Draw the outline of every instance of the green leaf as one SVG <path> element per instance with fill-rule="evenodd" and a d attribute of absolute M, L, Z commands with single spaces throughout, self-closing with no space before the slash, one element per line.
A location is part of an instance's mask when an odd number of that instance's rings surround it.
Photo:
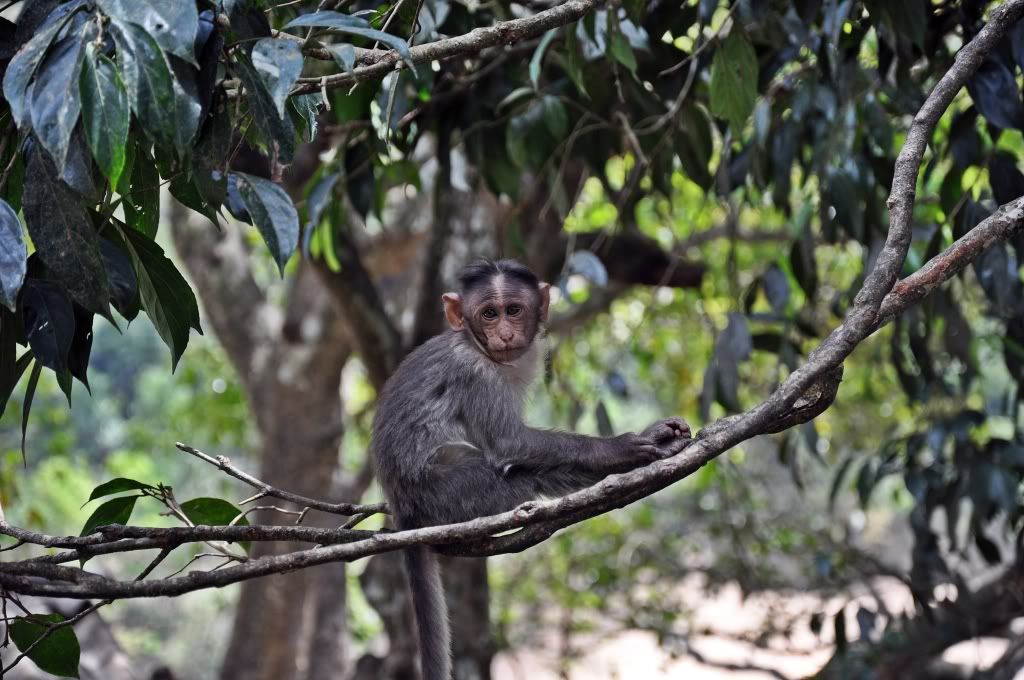
<path fill-rule="evenodd" d="M 635 55 L 629 41 L 618 28 L 617 22 L 616 25 L 616 30 L 610 30 L 609 50 L 614 58 L 631 72 L 635 74 L 637 63 Z"/>
<path fill-rule="evenodd" d="M 39 65 L 56 35 L 63 26 L 63 22 L 56 22 L 37 34 L 15 53 L 4 74 L 3 85 L 4 96 L 8 103 L 15 121 L 20 129 L 28 119 L 30 114 L 28 95 L 29 85 Z"/>
<path fill-rule="evenodd" d="M 139 495 L 132 495 L 112 499 L 101 504 L 90 516 L 83 527 L 80 536 L 86 536 L 92 534 L 97 527 L 113 524 L 126 525 L 129 521 Z"/>
<path fill-rule="evenodd" d="M 415 64 L 406 41 L 396 36 L 372 28 L 371 24 L 364 19 L 347 15 L 334 11 L 321 11 L 300 16 L 288 23 L 284 28 L 303 27 L 323 28 L 342 33 L 360 36 L 382 43 L 395 50 L 410 69 L 415 74 Z"/>
<path fill-rule="evenodd" d="M 558 29 L 549 29 L 543 36 L 540 42 L 534 52 L 529 65 L 529 76 L 535 90 L 539 88 L 539 80 L 544 56 L 548 48 L 558 33 Z"/>
<path fill-rule="evenodd" d="M 133 229 L 145 234 L 149 239 L 153 239 L 158 231 L 160 215 L 160 177 L 155 160 L 141 147 L 136 152 L 136 161 L 133 165 L 129 192 L 125 197 L 123 205 L 126 223 Z"/>
<path fill-rule="evenodd" d="M 35 614 L 17 617 L 10 622 L 9 633 L 11 638 L 20 652 L 32 649 L 25 655 L 43 671 L 52 675 L 75 678 L 79 678 L 80 645 L 72 626 L 67 625 L 46 634 L 52 625 L 65 621 L 65 617 L 58 613 L 44 615 Z M 44 635 L 47 636 L 33 648 L 32 645 Z"/>
<path fill-rule="evenodd" d="M 96 4 L 106 15 L 125 24 L 136 24 L 148 34 L 152 36 L 161 48 L 191 63 L 195 63 L 194 47 L 199 27 L 199 19 L 196 3 L 191 1 L 145 0 L 97 0 Z"/>
<path fill-rule="evenodd" d="M 349 44 L 332 44 L 325 47 L 337 64 L 350 73 L 355 67 L 356 55 L 355 48 Z"/>
<path fill-rule="evenodd" d="M 584 28 L 577 22 L 566 27 L 565 59 L 564 57 L 566 72 L 575 85 L 580 94 L 588 98 L 590 98 L 586 88 L 585 79 L 583 71 L 583 60 L 580 51 L 578 32 Z"/>
<path fill-rule="evenodd" d="M 21 440 L 21 451 L 24 464 L 26 457 L 26 447 L 25 449 L 27 428 L 31 406 L 38 383 L 42 368 L 42 364 L 35 360 L 27 385 L 22 407 Z"/>
<path fill-rule="evenodd" d="M 297 245 L 299 229 L 298 216 L 293 203 L 285 191 L 271 181 L 243 173 L 234 173 L 237 178 L 239 193 L 245 206 L 255 225 L 263 237 L 283 276 L 285 265 Z"/>
<path fill-rule="evenodd" d="M 138 25 L 113 20 L 109 26 L 117 47 L 118 59 L 123 80 L 127 90 L 132 110 L 147 133 L 157 142 L 172 146 L 176 139 L 177 122 L 174 81 L 169 64 L 155 39 Z"/>
<path fill-rule="evenodd" d="M 92 154 L 98 165 L 113 187 L 117 185 L 125 164 L 125 149 L 128 137 L 130 118 L 130 108 L 127 92 L 113 62 L 90 45 L 80 80 L 83 125 Z"/>
<path fill-rule="evenodd" d="M 24 321 L 26 337 L 33 354 L 39 363 L 56 372 L 65 371 L 68 366 L 68 356 L 75 334 L 76 325 L 73 307 L 62 286 L 55 282 L 33 278 L 27 282 L 23 292 Z"/>
<path fill-rule="evenodd" d="M 31 352 L 26 351 L 11 365 L 7 367 L 6 362 L 0 362 L 0 416 L 2 418 L 11 395 L 33 358 Z"/>
<path fill-rule="evenodd" d="M 23 209 L 29 233 L 39 255 L 52 275 L 65 286 L 72 299 L 89 311 L 109 317 L 109 284 L 99 251 L 97 235 L 88 214 L 73 191 L 57 178 L 52 162 L 37 148 L 30 155 L 25 182 Z"/>
<path fill-rule="evenodd" d="M 233 66 L 248 95 L 250 107 L 255 123 L 268 143 L 276 143 L 280 160 L 287 163 L 291 160 L 295 147 L 295 131 L 290 116 L 279 116 L 273 97 L 268 90 L 264 80 L 252 64 L 242 57 Z"/>
<path fill-rule="evenodd" d="M 188 500 L 181 504 L 181 510 L 194 525 L 219 526 L 228 526 L 237 517 L 242 514 L 241 510 L 234 505 L 222 499 L 207 497 L 201 497 Z M 239 526 L 248 526 L 250 522 L 243 516 L 234 525 Z M 239 543 L 244 550 L 249 551 L 250 542 L 244 541 Z"/>
<path fill-rule="evenodd" d="M 304 142 L 311 142 L 316 134 L 319 111 L 323 101 L 319 92 L 291 97 L 289 98 L 288 103 L 291 112 L 301 126 L 307 131 L 303 138 Z"/>
<path fill-rule="evenodd" d="M 28 254 L 23 235 L 23 227 L 16 213 L 8 203 L 0 198 L 0 303 L 12 311 L 15 310 L 17 296 L 26 275 Z"/>
<path fill-rule="evenodd" d="M 742 31 L 734 29 L 716 51 L 712 63 L 710 94 L 711 111 L 716 116 L 727 119 L 737 134 L 753 111 L 757 96 L 758 64 L 754 49 Z"/>
<path fill-rule="evenodd" d="M 674 142 L 674 147 L 682 168 L 689 178 L 706 191 L 712 187 L 713 178 L 708 168 L 713 148 L 712 135 L 712 124 L 703 109 L 691 104 L 683 107 L 679 119 L 679 127 Z"/>
<path fill-rule="evenodd" d="M 569 123 L 567 113 L 563 104 L 558 98 L 552 95 L 546 95 L 541 100 L 544 121 L 547 128 L 554 139 L 559 140 L 563 139 L 568 133 Z"/>
<path fill-rule="evenodd" d="M 129 228 L 118 230 L 123 239 L 122 243 L 131 258 L 137 276 L 142 305 L 160 336 L 172 352 L 172 371 L 188 344 L 190 329 L 194 328 L 197 332 L 202 333 L 197 302 L 186 281 L 158 245 L 141 233 Z"/>
<path fill-rule="evenodd" d="M 31 92 L 31 120 L 34 133 L 55 162 L 58 169 L 63 172 L 72 133 L 79 117 L 81 102 L 79 94 L 79 76 L 81 69 L 84 40 L 82 35 L 72 35 L 58 41 L 51 49 L 39 66 Z"/>
<path fill-rule="evenodd" d="M 264 38 L 257 42 L 251 53 L 252 63 L 263 79 L 280 117 L 285 117 L 285 105 L 290 91 L 302 72 L 303 66 L 303 56 L 300 42 L 282 38 Z"/>
<path fill-rule="evenodd" d="M 116 310 L 129 322 L 135 319 L 141 307 L 138 280 L 126 248 L 115 244 L 111 239 L 100 237 L 100 249 L 109 278 L 111 290 L 111 301 Z"/>
<path fill-rule="evenodd" d="M 128 478 L 115 478 L 95 487 L 91 493 L 86 503 L 90 502 L 98 498 L 128 491 L 151 489 L 156 488 L 152 485 Z"/>

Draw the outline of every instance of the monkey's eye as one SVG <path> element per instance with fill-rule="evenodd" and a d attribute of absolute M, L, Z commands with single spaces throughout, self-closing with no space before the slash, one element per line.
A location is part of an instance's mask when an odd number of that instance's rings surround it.
<path fill-rule="evenodd" d="M 498 317 L 498 312 L 493 308 L 486 308 L 482 313 L 483 318 L 489 320 L 493 320 Z"/>
<path fill-rule="evenodd" d="M 513 304 L 506 307 L 506 314 L 509 316 L 515 316 L 519 314 L 522 309 L 520 305 L 516 304 Z"/>

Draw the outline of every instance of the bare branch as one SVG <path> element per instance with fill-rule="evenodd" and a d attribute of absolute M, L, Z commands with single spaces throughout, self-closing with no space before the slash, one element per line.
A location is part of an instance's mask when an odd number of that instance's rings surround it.
<path fill-rule="evenodd" d="M 291 502 L 301 506 L 333 514 L 348 516 L 359 514 L 371 514 L 387 512 L 386 504 L 359 505 L 348 503 L 329 503 L 279 489 L 248 474 L 232 465 L 229 459 L 223 456 L 211 456 L 193 447 L 177 442 L 176 446 L 179 450 L 192 455 L 216 467 L 231 476 L 257 489 L 264 497 L 268 496 Z"/>

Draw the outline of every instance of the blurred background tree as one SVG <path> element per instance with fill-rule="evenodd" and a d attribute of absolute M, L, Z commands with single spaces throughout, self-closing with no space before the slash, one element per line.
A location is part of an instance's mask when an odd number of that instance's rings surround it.
<path fill-rule="evenodd" d="M 999 2 L 916 0 L 899 3 L 847 0 L 462 3 L 447 0 L 322 2 L 39 0 L 9 3 L 1 27 L 5 98 L 0 273 L 0 395 L 11 396 L 0 424 L 0 500 L 11 524 L 68 534 L 91 512 L 78 507 L 96 483 L 117 476 L 167 483 L 190 496 L 239 492 L 173 452 L 176 439 L 232 457 L 278 487 L 337 502 L 379 498 L 365 454 L 374 395 L 407 351 L 443 328 L 438 299 L 464 262 L 481 255 L 518 257 L 557 286 L 550 370 L 529 410 L 533 423 L 605 434 L 677 412 L 699 426 L 758 403 L 842 317 L 884 240 L 893 164 L 911 120 L 929 91 Z M 686 481 L 628 508 L 576 526 L 520 556 L 446 562 L 458 678 L 514 677 L 515 657 L 566 677 L 651 677 L 630 659 L 586 661 L 627 630 L 650 633 L 666 659 L 687 655 L 708 669 L 906 678 L 978 673 L 1010 678 L 1023 665 L 1019 490 L 1024 461 L 1018 397 L 1024 337 L 1018 238 L 990 249 L 968 270 L 864 343 L 849 361 L 835 407 L 811 423 L 739 446 Z M 105 612 L 121 649 L 183 677 L 242 679 L 412 678 L 414 654 L 407 598 L 395 554 L 383 554 L 347 568 L 334 564 L 162 603 L 123 601 Z M 1024 189 L 1020 168 L 1024 26 L 1017 24 L 942 117 L 921 173 L 907 275 Z M 91 567 L 131 578 L 145 562 L 99 557 Z M 960 642 L 992 637 L 981 661 L 947 653 Z M 748 612 L 755 624 L 739 630 L 705 603 Z M 422 47 L 468 33 L 474 49 L 446 52 Z M 493 40 L 471 30 L 504 22 L 516 27 Z M 188 337 L 200 325 L 191 290 L 214 337 Z M 718 656 L 703 650 L 709 639 L 736 643 Z M 331 527 L 331 517 L 309 513 L 306 523 Z M 254 556 L 290 547 L 260 542 Z M 142 308 L 153 323 L 126 325 Z M 189 563 L 185 549 L 167 573 Z"/>

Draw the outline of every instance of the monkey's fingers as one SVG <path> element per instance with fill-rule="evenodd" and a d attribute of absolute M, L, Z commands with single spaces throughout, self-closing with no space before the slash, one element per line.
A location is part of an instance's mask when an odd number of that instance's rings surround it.
<path fill-rule="evenodd" d="M 680 437 L 689 437 L 689 428 L 683 419 L 676 417 L 660 420 L 643 431 L 642 436 L 651 440 L 658 444 L 664 443 Z"/>

